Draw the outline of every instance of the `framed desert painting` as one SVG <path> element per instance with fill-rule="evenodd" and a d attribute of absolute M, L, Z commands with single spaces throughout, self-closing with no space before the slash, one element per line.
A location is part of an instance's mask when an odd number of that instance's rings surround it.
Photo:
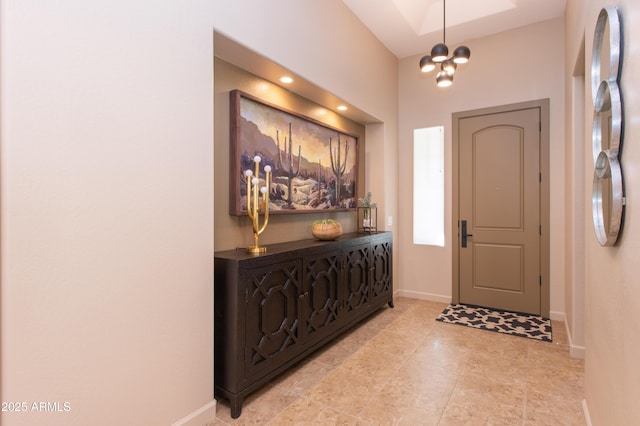
<path fill-rule="evenodd" d="M 357 204 L 358 150 L 358 141 L 356 137 L 327 126 L 309 118 L 267 103 L 238 90 L 230 92 L 231 147 L 230 170 L 230 214 L 235 215 L 246 214 L 246 180 L 244 176 L 246 170 L 255 170 L 254 157 L 260 156 L 260 179 L 264 179 L 264 166 L 271 166 L 272 176 L 269 191 L 269 214 L 318 212 L 327 210 L 342 211 L 355 209 Z"/>

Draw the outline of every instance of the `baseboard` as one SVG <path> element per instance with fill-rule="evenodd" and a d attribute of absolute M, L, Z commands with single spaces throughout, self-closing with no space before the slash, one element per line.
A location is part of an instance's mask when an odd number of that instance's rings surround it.
<path fill-rule="evenodd" d="M 585 358 L 586 350 L 585 346 L 576 345 L 573 341 L 572 335 L 567 321 L 564 313 L 555 312 L 550 315 L 552 320 L 562 321 L 564 325 L 566 334 L 568 339 L 568 343 L 570 350 L 570 355 L 572 358 L 583 359 Z"/>
<path fill-rule="evenodd" d="M 586 352 L 586 348 L 582 346 L 574 345 L 570 345 L 570 356 L 573 358 L 581 359 L 585 359 Z"/>
<path fill-rule="evenodd" d="M 573 343 L 572 335 L 569 329 L 568 323 L 565 319 L 564 323 L 566 332 L 568 337 L 570 349 L 570 355 L 572 358 L 585 359 L 586 349 L 584 346 L 577 345 Z"/>
<path fill-rule="evenodd" d="M 398 290 L 395 294 L 399 297 L 404 297 L 422 300 L 425 300 L 449 304 L 451 303 L 451 296 L 446 296 L 414 291 L 402 290 Z"/>
<path fill-rule="evenodd" d="M 204 426 L 214 421 L 216 414 L 216 401 L 215 399 L 210 402 L 179 420 L 171 426 Z"/>
<path fill-rule="evenodd" d="M 592 422 L 591 421 L 587 403 L 585 398 L 584 400 L 583 398 L 582 403 L 583 413 L 586 425 L 588 426 L 592 426 Z"/>
<path fill-rule="evenodd" d="M 554 311 L 550 311 L 550 319 L 556 321 L 562 321 L 566 323 L 565 318 L 565 313 L 563 312 Z"/>

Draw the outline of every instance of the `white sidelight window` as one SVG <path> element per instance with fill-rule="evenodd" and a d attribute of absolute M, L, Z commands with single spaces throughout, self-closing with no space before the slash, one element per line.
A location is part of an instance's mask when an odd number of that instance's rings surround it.
<path fill-rule="evenodd" d="M 413 175 L 413 244 L 444 246 L 444 126 L 436 126 L 414 130 Z"/>

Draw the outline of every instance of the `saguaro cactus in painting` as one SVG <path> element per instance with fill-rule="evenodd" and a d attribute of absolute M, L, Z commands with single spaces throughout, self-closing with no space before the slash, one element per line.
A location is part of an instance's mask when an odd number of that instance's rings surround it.
<path fill-rule="evenodd" d="M 330 154 L 332 170 L 336 178 L 335 189 L 335 205 L 338 206 L 340 205 L 340 189 L 342 185 L 342 176 L 344 175 L 346 168 L 347 159 L 349 151 L 349 144 L 345 143 L 344 157 L 345 158 L 341 159 L 341 142 L 339 134 L 338 136 L 337 147 L 335 150 L 333 147 L 333 142 L 332 138 L 329 138 L 330 146 Z"/>
<path fill-rule="evenodd" d="M 283 152 L 280 148 L 279 134 L 277 132 L 278 154 L 278 161 L 276 167 L 280 175 L 288 176 L 287 183 L 288 191 L 286 201 L 290 209 L 291 208 L 292 202 L 292 185 L 293 179 L 298 175 L 300 167 L 301 150 L 301 146 L 298 147 L 297 166 L 294 168 L 294 159 L 292 151 L 292 138 L 291 123 L 289 123 L 289 133 L 288 140 L 285 136 L 284 145 L 284 157 L 287 164 L 283 163 L 282 157 Z"/>

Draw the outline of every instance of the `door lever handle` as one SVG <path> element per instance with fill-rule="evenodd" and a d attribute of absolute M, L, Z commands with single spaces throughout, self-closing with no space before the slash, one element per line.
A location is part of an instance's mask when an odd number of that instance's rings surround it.
<path fill-rule="evenodd" d="M 474 235 L 472 234 L 467 234 L 467 221 L 462 219 L 461 224 L 461 247 L 466 249 L 467 245 L 467 237 L 471 237 Z"/>

